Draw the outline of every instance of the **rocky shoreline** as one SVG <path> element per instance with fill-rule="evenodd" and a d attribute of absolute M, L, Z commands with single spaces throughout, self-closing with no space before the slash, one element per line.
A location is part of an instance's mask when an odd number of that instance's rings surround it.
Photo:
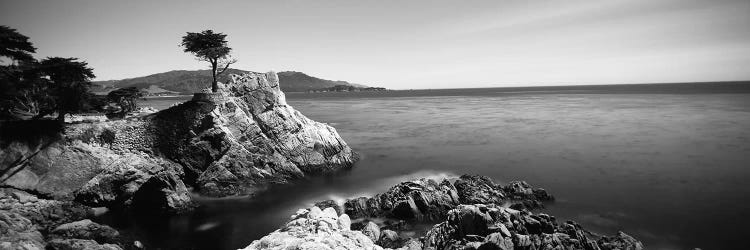
<path fill-rule="evenodd" d="M 123 232 L 93 221 L 108 211 L 147 213 L 167 215 L 190 210 L 195 206 L 191 192 L 210 197 L 253 196 L 274 185 L 284 184 L 309 176 L 330 174 L 351 168 L 358 157 L 331 126 L 310 120 L 287 104 L 275 72 L 235 75 L 215 93 L 197 93 L 192 100 L 149 115 L 102 122 L 67 124 L 58 134 L 50 134 L 51 130 L 33 123 L 13 124 L 3 122 L 0 143 L 0 249 L 144 249 L 150 247 Z M 642 249 L 640 242 L 623 233 L 613 236 L 600 236 L 586 231 L 574 222 L 558 223 L 553 216 L 529 212 L 554 199 L 545 190 L 532 187 L 524 182 L 512 182 L 501 187 L 487 177 L 466 175 L 454 180 L 423 179 L 401 183 L 381 194 L 347 200 L 341 204 L 331 200 L 320 202 L 310 209 L 302 209 L 278 230 L 252 243 L 246 249 L 384 249 Z"/>
<path fill-rule="evenodd" d="M 333 201 L 323 201 L 308 209 L 301 209 L 291 216 L 291 220 L 276 231 L 250 244 L 245 249 L 396 249 L 410 250 L 433 249 L 573 249 L 601 250 L 614 249 L 632 250 L 643 249 L 642 243 L 622 232 L 612 236 L 603 236 L 589 232 L 573 221 L 557 222 L 555 217 L 542 213 L 535 213 L 530 210 L 542 208 L 544 203 L 555 199 L 543 189 L 534 188 L 522 181 L 512 182 L 505 186 L 497 185 L 487 177 L 464 175 L 454 181 L 425 179 L 400 183 L 384 193 L 369 197 L 351 199 L 340 205 Z M 425 232 L 413 233 L 413 224 L 434 222 L 435 224 Z"/>
<path fill-rule="evenodd" d="M 0 212 L 2 228 L 0 249 L 125 249 L 141 247 L 132 240 L 111 236 L 112 228 L 87 220 L 106 210 L 135 211 L 140 213 L 171 214 L 192 209 L 195 204 L 190 192 L 210 197 L 251 196 L 274 185 L 280 185 L 312 175 L 330 174 L 352 167 L 358 157 L 332 127 L 309 119 L 287 104 L 276 74 L 272 72 L 235 75 L 215 93 L 199 93 L 191 100 L 150 115 L 100 122 L 67 124 L 58 132 L 35 121 L 1 122 L 0 150 L 0 181 L 2 205 Z M 58 233 L 65 228 L 72 228 L 82 233 Z M 105 238 L 88 235 L 109 235 Z"/>

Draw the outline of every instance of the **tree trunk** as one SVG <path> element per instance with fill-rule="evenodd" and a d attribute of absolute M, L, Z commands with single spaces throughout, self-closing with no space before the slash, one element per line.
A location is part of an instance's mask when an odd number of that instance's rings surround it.
<path fill-rule="evenodd" d="M 216 76 L 217 78 L 217 67 L 218 61 L 213 61 L 212 64 L 212 92 L 214 93 L 218 92 L 218 86 Z"/>
<path fill-rule="evenodd" d="M 66 112 L 61 110 L 57 112 L 59 113 L 58 114 L 57 121 L 61 123 L 65 123 L 64 122 Z"/>

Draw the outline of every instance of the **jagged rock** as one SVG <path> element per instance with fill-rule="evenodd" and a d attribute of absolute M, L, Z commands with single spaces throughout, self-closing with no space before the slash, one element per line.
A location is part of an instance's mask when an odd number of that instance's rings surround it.
<path fill-rule="evenodd" d="M 496 184 L 489 178 L 485 176 L 467 175 L 462 175 L 454 184 L 456 188 L 462 204 L 487 204 L 494 203 L 501 204 L 505 196 Z"/>
<path fill-rule="evenodd" d="M 626 234 L 623 232 L 618 232 L 617 236 L 611 237 L 604 237 L 600 239 L 597 243 L 598 243 L 602 250 L 616 249 L 627 250 L 639 250 L 643 249 L 643 244 L 631 236 Z"/>
<path fill-rule="evenodd" d="M 378 241 L 380 238 L 381 233 L 380 230 L 379 226 L 371 221 L 369 221 L 361 231 L 365 235 L 369 238 L 374 242 Z"/>
<path fill-rule="evenodd" d="M 434 221 L 443 219 L 447 212 L 460 204 L 497 204 L 512 203 L 517 205 L 511 207 L 523 209 L 532 209 L 542 207 L 542 202 L 551 200 L 552 196 L 542 189 L 534 189 L 525 182 L 512 182 L 507 186 L 503 187 L 496 185 L 490 178 L 482 176 L 462 175 L 453 183 L 447 180 L 439 182 L 429 179 L 425 179 L 403 182 L 393 187 L 386 192 L 370 198 L 363 197 L 347 200 L 344 205 L 344 212 L 355 218 L 370 217 L 383 217 L 393 219 L 415 219 L 423 221 Z"/>
<path fill-rule="evenodd" d="M 400 247 L 401 240 L 397 232 L 390 230 L 382 230 L 381 233 L 379 240 L 377 242 L 378 245 L 382 247 L 389 248 L 396 248 Z"/>
<path fill-rule="evenodd" d="M 453 184 L 446 180 L 439 183 L 431 179 L 422 179 L 414 181 L 403 182 L 383 193 L 370 198 L 363 197 L 346 201 L 344 207 L 345 212 L 354 218 L 365 217 L 375 217 L 380 216 L 401 219 L 435 220 L 443 217 L 445 213 L 459 203 L 459 198 Z"/>
<path fill-rule="evenodd" d="M 212 195 L 245 194 L 256 192 L 270 184 L 281 183 L 307 174 L 328 173 L 350 167 L 357 157 L 332 127 L 310 120 L 286 104 L 284 94 L 280 91 L 275 73 L 264 74 L 252 73 L 241 75 L 230 75 L 231 80 L 226 85 L 222 85 L 220 93 L 198 95 L 191 101 L 149 116 L 160 142 L 155 149 L 185 166 L 186 173 L 196 179 L 196 185 L 201 193 Z"/>
<path fill-rule="evenodd" d="M 112 244 L 100 244 L 93 240 L 79 239 L 54 239 L 49 242 L 48 248 L 55 250 L 123 250 L 118 245 Z"/>
<path fill-rule="evenodd" d="M 447 220 L 436 225 L 425 234 L 425 247 L 432 247 L 438 249 L 446 249 L 451 248 L 458 249 L 465 247 L 483 249 L 596 249 L 642 249 L 642 243 L 623 233 L 613 237 L 602 237 L 585 231 L 575 224 L 567 223 L 563 225 L 557 225 L 552 217 L 544 214 L 531 214 L 527 212 L 521 212 L 517 213 L 513 210 L 505 209 L 494 204 L 486 205 L 479 204 L 475 205 L 461 205 L 450 211 Z M 504 232 L 503 227 L 486 225 L 497 225 L 507 219 L 511 219 L 511 227 L 505 228 L 510 232 Z M 545 223 L 549 223 L 552 231 L 544 233 Z M 485 237 L 482 241 L 477 241 L 476 236 Z M 474 242 L 478 242 L 482 244 L 478 246 Z"/>
<path fill-rule="evenodd" d="M 53 238 L 72 238 L 93 240 L 100 243 L 116 243 L 119 236 L 118 231 L 108 226 L 99 224 L 87 219 L 83 220 L 64 224 L 59 226 L 52 231 L 50 237 Z"/>
<path fill-rule="evenodd" d="M 7 249 L 11 250 L 20 249 L 28 250 L 35 249 L 44 249 L 46 244 L 44 242 L 42 235 L 33 224 L 32 221 L 16 213 L 3 210 L 0 210 L 0 249 Z"/>
<path fill-rule="evenodd" d="M 332 200 L 327 200 L 319 202 L 318 202 L 313 205 L 321 208 L 322 209 L 326 209 L 324 208 L 330 207 L 334 208 L 338 214 L 340 214 L 344 213 L 343 209 L 336 201 Z"/>
<path fill-rule="evenodd" d="M 420 240 L 411 238 L 413 239 L 410 239 L 405 243 L 403 247 L 402 247 L 398 249 L 407 250 L 419 250 L 423 249 L 423 244 Z"/>
<path fill-rule="evenodd" d="M 492 233 L 485 238 L 484 243 L 477 249 L 484 249 L 491 250 L 489 249 L 508 250 L 514 250 L 514 245 L 512 241 L 509 237 L 504 237 L 499 233 Z"/>
<path fill-rule="evenodd" d="M 45 234 L 61 224 L 83 219 L 90 213 L 90 209 L 82 205 L 69 201 L 64 201 L 50 200 L 38 198 L 32 202 L 20 202 L 12 193 L 18 190 L 4 189 L 0 191 L 0 205 L 0 210 L 17 214 L 30 220 L 38 230 Z M 6 193 L 11 193 L 11 195 L 3 195 Z"/>
<path fill-rule="evenodd" d="M 519 200 L 528 199 L 546 201 L 554 200 L 554 197 L 548 193 L 544 189 L 538 188 L 532 188 L 529 184 L 524 181 L 512 181 L 501 189 L 508 194 L 511 198 Z"/>
<path fill-rule="evenodd" d="M 381 247 L 397 248 L 405 250 L 428 249 L 531 249 L 543 250 L 574 249 L 642 249 L 642 243 L 623 233 L 609 237 L 592 234 L 573 222 L 557 223 L 554 217 L 546 214 L 535 214 L 527 210 L 520 210 L 504 207 L 505 203 L 530 201 L 537 202 L 551 198 L 546 192 L 537 191 L 525 182 L 513 182 L 503 187 L 498 186 L 486 177 L 464 175 L 453 184 L 448 181 L 438 182 L 427 179 L 400 183 L 384 193 L 370 198 L 362 197 L 345 201 L 345 213 L 354 217 L 371 217 L 366 219 L 360 219 L 352 227 L 363 231 L 350 231 L 336 223 L 327 214 L 334 214 L 333 206 L 325 206 L 329 212 L 322 211 L 318 206 L 298 211 L 287 225 L 250 245 L 247 249 L 259 249 L 264 248 L 281 249 L 285 247 L 308 249 L 364 249 L 379 247 L 370 245 L 374 240 Z M 412 238 L 405 241 L 399 238 L 397 230 L 403 226 L 378 227 L 371 219 L 385 225 L 419 221 L 430 217 L 426 216 L 414 217 L 406 221 L 392 218 L 401 216 L 403 203 L 408 211 L 443 219 L 418 238 Z M 459 200 L 474 203 L 486 200 L 487 204 L 459 204 Z M 357 232 L 356 238 L 347 232 Z M 351 245 L 354 240 L 360 245 Z M 455 186 L 462 186 L 458 192 Z M 334 239 L 326 241 L 323 237 Z M 442 215 L 437 211 L 445 211 Z"/>
<path fill-rule="evenodd" d="M 143 154 L 124 153 L 109 164 L 107 168 L 90 180 L 75 193 L 76 200 L 84 204 L 92 206 L 139 206 L 145 210 L 175 212 L 188 208 L 191 204 L 187 188 L 180 178 L 182 171 L 178 164 Z"/>
<path fill-rule="evenodd" d="M 34 202 L 38 201 L 38 198 L 35 196 L 26 192 L 19 190 L 15 190 L 11 192 L 12 197 L 17 199 L 20 203 Z"/>
<path fill-rule="evenodd" d="M 357 231 L 353 231 L 340 227 L 335 221 L 330 221 L 330 212 L 321 211 L 318 207 L 313 207 L 308 210 L 300 211 L 292 217 L 291 221 L 287 223 L 281 228 L 262 238 L 253 242 L 244 249 L 337 249 L 383 249 L 372 242 L 373 241 L 361 232 Z M 335 211 L 331 209 L 328 211 Z"/>

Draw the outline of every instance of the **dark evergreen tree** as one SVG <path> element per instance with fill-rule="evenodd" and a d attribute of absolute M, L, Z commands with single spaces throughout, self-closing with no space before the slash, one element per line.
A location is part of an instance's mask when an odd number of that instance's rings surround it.
<path fill-rule="evenodd" d="M 53 109 L 57 112 L 59 121 L 63 121 L 66 114 L 77 112 L 83 109 L 86 101 L 91 95 L 89 91 L 90 83 L 91 78 L 96 77 L 93 73 L 93 69 L 89 68 L 86 62 L 78 61 L 78 58 L 70 58 L 53 57 L 42 60 L 39 64 L 39 71 L 49 82 L 49 87 L 55 103 Z M 48 114 L 49 110 L 45 112 L 40 113 L 41 116 Z"/>
<path fill-rule="evenodd" d="M 187 32 L 187 35 L 183 36 L 181 46 L 184 47 L 184 52 L 188 52 L 192 54 L 200 60 L 208 62 L 211 64 L 212 74 L 212 91 L 214 92 L 218 91 L 217 77 L 226 71 L 229 67 L 229 65 L 236 62 L 230 55 L 232 49 L 227 46 L 226 35 L 227 34 L 217 33 L 211 30 L 207 30 L 197 33 Z"/>
<path fill-rule="evenodd" d="M 145 94 L 136 87 L 127 87 L 114 90 L 108 93 L 107 98 L 112 102 L 116 103 L 120 108 L 120 112 L 124 114 L 131 112 L 137 109 L 137 99 L 142 98 Z"/>

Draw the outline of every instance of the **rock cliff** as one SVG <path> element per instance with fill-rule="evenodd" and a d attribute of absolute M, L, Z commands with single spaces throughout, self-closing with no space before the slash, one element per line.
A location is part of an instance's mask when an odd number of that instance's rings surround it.
<path fill-rule="evenodd" d="M 545 190 L 532 187 L 523 181 L 512 182 L 505 186 L 497 185 L 487 177 L 464 175 L 454 181 L 425 179 L 400 183 L 384 193 L 368 198 L 364 197 L 348 200 L 342 206 L 330 201 L 324 201 L 309 209 L 303 209 L 293 216 L 291 221 L 278 230 L 250 244 L 246 249 L 400 249 L 406 250 L 429 249 L 585 249 L 590 250 L 619 249 L 636 250 L 643 249 L 642 243 L 630 236 L 621 232 L 614 236 L 602 236 L 587 231 L 573 221 L 558 223 L 554 217 L 543 213 L 534 213 L 529 210 L 542 207 L 542 203 L 554 199 Z M 419 230 L 416 225 L 433 224 L 425 230 Z"/>
<path fill-rule="evenodd" d="M 25 166 L 5 181 L 4 185 L 57 199 L 75 199 L 85 204 L 95 206 L 108 206 L 116 204 L 178 209 L 189 203 L 188 189 L 206 195 L 219 196 L 252 194 L 272 184 L 284 183 L 309 174 L 325 174 L 348 168 L 356 161 L 356 155 L 341 138 L 333 127 L 310 120 L 287 104 L 275 73 L 251 73 L 242 75 L 231 75 L 228 83 L 224 84 L 218 93 L 197 93 L 192 100 L 144 117 L 109 122 L 73 124 L 66 126 L 63 138 L 44 148 L 30 146 L 22 142 L 6 142 L 0 157 L 5 165 L 41 149 L 39 154 L 29 160 Z"/>
<path fill-rule="evenodd" d="M 44 137 L 36 136 L 41 130 L 29 130 L 26 125 L 1 124 L 3 133 L 0 137 L 0 185 L 15 190 L 22 190 L 44 200 L 70 202 L 91 207 L 105 207 L 129 210 L 134 209 L 155 213 L 169 213 L 191 208 L 192 204 L 191 192 L 212 196 L 251 195 L 275 184 L 282 184 L 307 175 L 327 174 L 351 167 L 358 158 L 332 127 L 310 120 L 287 104 L 275 72 L 232 75 L 218 93 L 199 93 L 191 100 L 150 115 L 108 122 L 67 124 L 61 134 Z M 9 220 L 25 222 L 11 215 L 2 215 Z M 70 244 L 86 244 L 87 242 L 66 242 Z M 19 230 L 27 230 L 22 225 Z"/>

